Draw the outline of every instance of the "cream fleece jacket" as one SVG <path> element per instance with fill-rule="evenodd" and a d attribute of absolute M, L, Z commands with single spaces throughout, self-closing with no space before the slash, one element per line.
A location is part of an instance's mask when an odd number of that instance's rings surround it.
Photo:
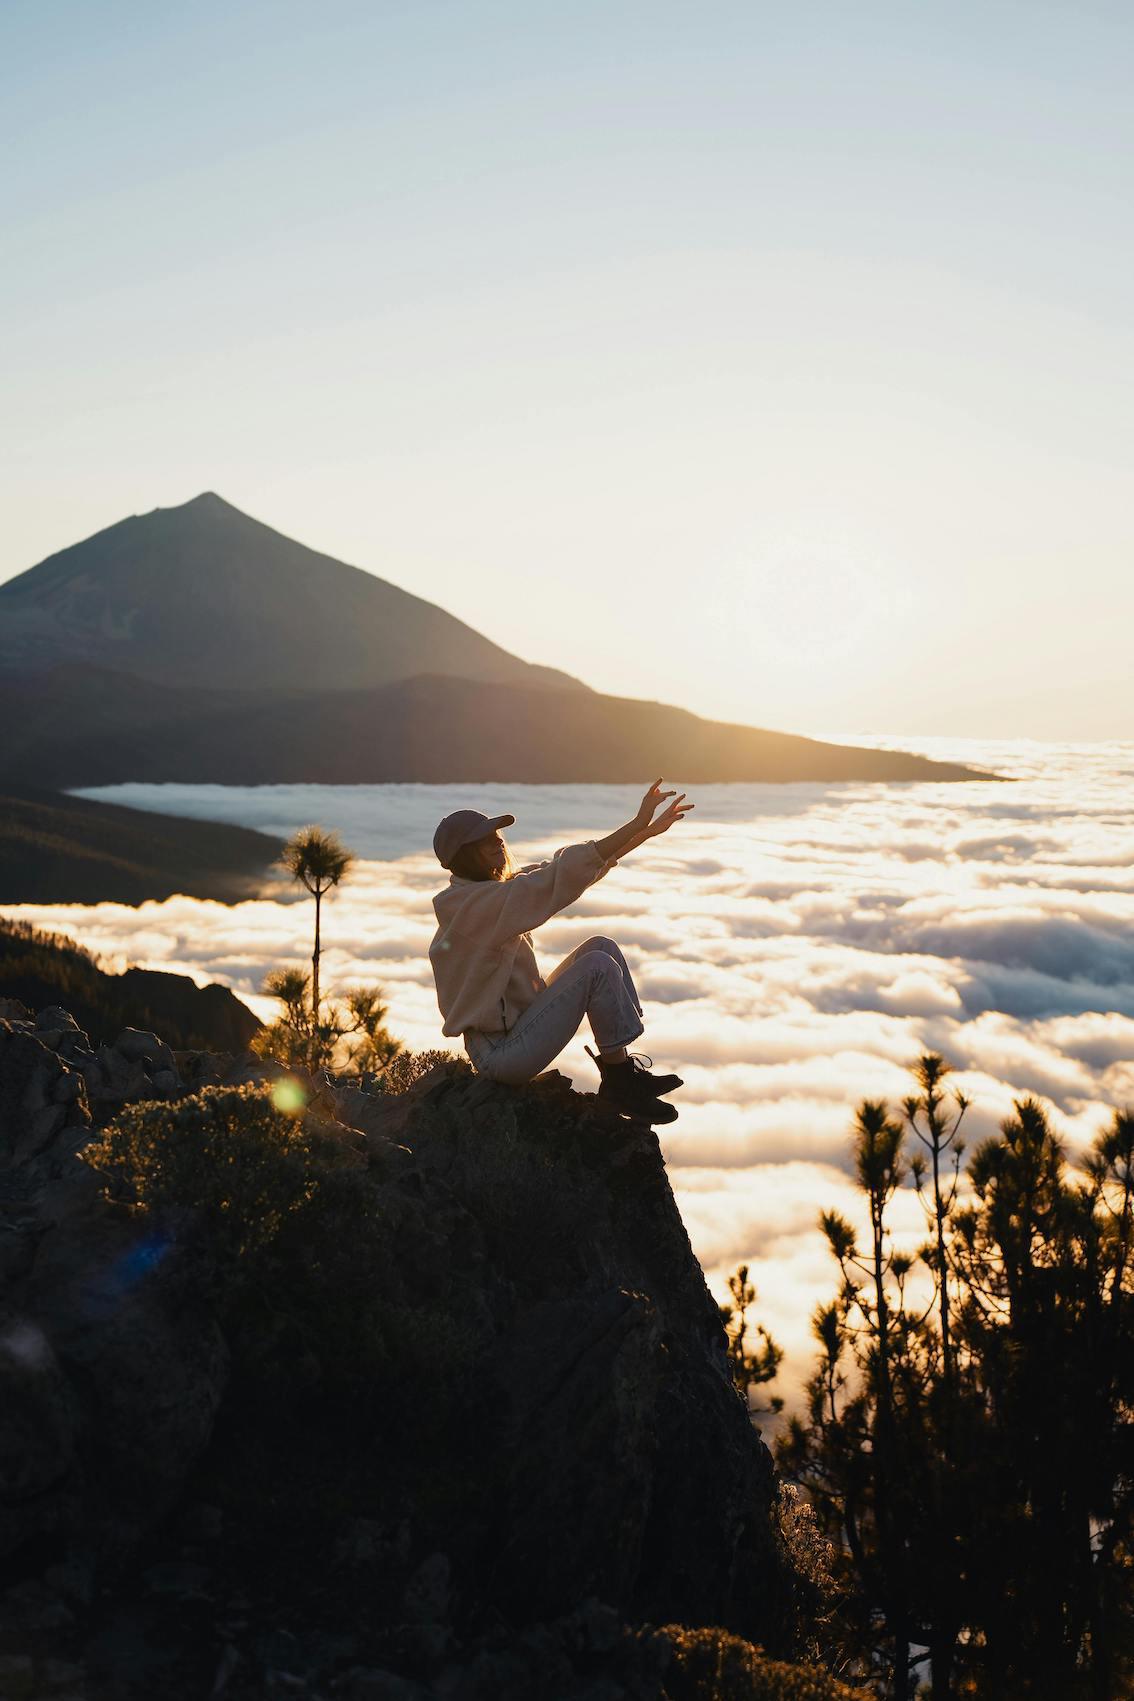
<path fill-rule="evenodd" d="M 473 881 L 452 873 L 448 886 L 434 897 L 433 905 L 439 925 L 429 948 L 444 1036 L 457 1037 L 472 1029 L 498 1036 L 508 1029 L 546 985 L 537 965 L 529 932 L 568 906 L 615 865 L 617 858 L 604 861 L 593 840 L 556 849 L 550 860 L 522 867 L 511 879 Z"/>

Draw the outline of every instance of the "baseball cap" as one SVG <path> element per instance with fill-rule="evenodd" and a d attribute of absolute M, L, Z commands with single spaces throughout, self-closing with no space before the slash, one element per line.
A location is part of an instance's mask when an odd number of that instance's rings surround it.
<path fill-rule="evenodd" d="M 466 809 L 449 814 L 439 824 L 433 837 L 433 847 L 442 866 L 449 868 L 457 852 L 462 846 L 485 836 L 495 829 L 514 824 L 516 818 L 509 813 L 490 818 L 478 810 Z"/>

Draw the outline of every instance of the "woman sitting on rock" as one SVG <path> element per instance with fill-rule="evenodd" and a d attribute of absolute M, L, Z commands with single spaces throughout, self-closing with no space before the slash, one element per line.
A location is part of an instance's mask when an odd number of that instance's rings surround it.
<path fill-rule="evenodd" d="M 451 876 L 448 885 L 432 900 L 439 925 L 429 948 L 445 1036 L 460 1037 L 477 1072 L 510 1085 L 525 1083 L 548 1067 L 588 1017 L 598 1053 L 586 1048 L 600 1071 L 599 1098 L 655 1123 L 672 1121 L 678 1112 L 659 1098 L 683 1084 L 678 1076 L 652 1074 L 649 1059 L 630 1055 L 626 1047 L 644 1032 L 641 1005 L 622 952 L 613 940 L 599 936 L 588 938 L 543 978 L 537 965 L 529 932 L 563 910 L 637 845 L 664 832 L 694 807 L 672 791 L 662 792 L 660 779 L 647 791 L 637 816 L 608 836 L 562 847 L 548 861 L 517 867 L 499 829 L 515 822 L 511 813 L 490 818 L 476 810 L 460 810 L 443 818 L 434 835 L 434 851 Z M 665 798 L 675 798 L 655 821 L 654 812 Z"/>

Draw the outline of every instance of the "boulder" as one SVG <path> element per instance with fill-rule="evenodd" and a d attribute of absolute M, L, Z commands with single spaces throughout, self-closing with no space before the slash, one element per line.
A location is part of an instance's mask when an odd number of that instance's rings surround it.
<path fill-rule="evenodd" d="M 71 1014 L 60 1006 L 47 1006 L 38 1011 L 35 1016 L 35 1026 L 37 1030 L 50 1030 L 77 1029 L 78 1025 Z"/>
<path fill-rule="evenodd" d="M 84 1038 L 64 1011 L 42 1011 L 33 1028 L 0 1020 L 0 1456 L 0 1559 L 52 1541 L 110 1553 L 127 1551 L 160 1516 L 210 1434 L 225 1378 L 225 1346 L 216 1324 L 183 1290 L 168 1248 L 149 1241 L 128 1213 L 103 1199 L 102 1179 L 83 1156 L 93 1131 L 85 1081 L 105 1109 L 107 1090 L 101 1060 L 86 1052 L 73 1064 L 63 1060 L 61 1034 L 79 1049 Z M 111 1072 L 134 1068 L 114 1052 Z M 144 1068 L 141 1081 L 129 1076 L 129 1087 L 144 1091 Z"/>
<path fill-rule="evenodd" d="M 97 1200 L 91 1208 L 68 1219 L 64 1232 L 45 1235 L 21 1297 L 20 1317 L 40 1333 L 67 1383 L 76 1440 L 74 1463 L 79 1492 L 69 1536 L 111 1563 L 131 1551 L 178 1499 L 190 1469 L 209 1440 L 227 1380 L 228 1350 L 218 1323 L 191 1292 L 174 1243 L 140 1232 L 129 1212 Z"/>
<path fill-rule="evenodd" d="M 73 1155 L 76 1137 L 81 1140 L 91 1124 L 81 1080 L 27 1025 L 0 1020 L 0 1176 L 24 1165 L 32 1155 L 48 1160 L 47 1148 L 65 1128 L 83 1131 L 69 1141 L 68 1155 Z M 46 1126 L 46 1120 L 35 1121 L 44 1111 L 60 1113 L 50 1135 L 32 1131 Z M 56 1161 L 64 1161 L 62 1152 L 55 1153 Z"/>
<path fill-rule="evenodd" d="M 152 1075 L 156 1071 L 168 1071 L 176 1073 L 176 1064 L 174 1054 L 170 1047 L 151 1033 L 127 1027 L 116 1039 L 113 1049 L 121 1057 L 131 1062 L 141 1062 Z"/>
<path fill-rule="evenodd" d="M 13 1284 L 28 1272 L 42 1235 L 98 1193 L 97 1180 L 79 1155 L 90 1137 L 91 1121 L 83 1078 L 51 1050 L 29 1024 L 0 1019 L 0 1292 L 7 1300 Z"/>

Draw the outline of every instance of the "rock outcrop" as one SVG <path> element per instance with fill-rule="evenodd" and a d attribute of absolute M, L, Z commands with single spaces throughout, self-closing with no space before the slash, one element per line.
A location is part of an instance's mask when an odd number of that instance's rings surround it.
<path fill-rule="evenodd" d="M 240 1051 L 250 1045 L 263 1024 L 231 990 L 216 983 L 200 987 L 187 975 L 131 967 L 120 973 L 110 972 L 76 942 L 0 916 L 0 982 L 15 1018 L 27 1017 L 30 1010 L 65 1003 L 75 1023 L 98 1043 L 108 1042 L 127 1025 L 161 1033 L 176 1048 L 205 1048 L 212 1051 Z"/>
<path fill-rule="evenodd" d="M 97 1128 L 128 1103 L 183 1105 L 186 1130 L 212 1090 L 277 1079 L 283 1071 L 256 1058 L 174 1054 L 155 1036 L 131 1030 L 95 1051 L 61 1009 L 31 1021 L 0 1020 L 0 1196 L 4 1282 L 0 1334 L 0 1661 L 17 1661 L 28 1696 L 54 1659 L 67 1683 L 90 1698 L 296 1695 L 500 1697 L 835 1696 L 839 1687 L 777 1688 L 749 1642 L 789 1657 L 804 1591 L 784 1549 L 771 1461 L 728 1377 L 720 1319 L 678 1214 L 655 1135 L 549 1075 L 521 1090 L 494 1085 L 454 1059 L 398 1095 L 302 1079 L 308 1120 L 341 1156 L 318 1183 L 327 1202 L 285 1236 L 271 1274 L 227 1289 L 209 1276 L 199 1212 L 160 1214 L 120 1198 L 91 1162 Z M 736 1688 L 706 1690 L 688 1676 L 703 1659 L 677 1625 L 731 1632 Z"/>

